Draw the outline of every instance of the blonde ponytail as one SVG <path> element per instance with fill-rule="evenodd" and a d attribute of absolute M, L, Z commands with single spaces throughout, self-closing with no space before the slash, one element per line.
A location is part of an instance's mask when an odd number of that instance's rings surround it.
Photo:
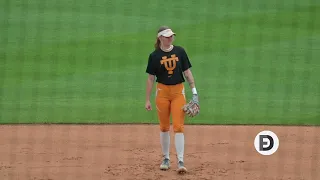
<path fill-rule="evenodd" d="M 156 44 L 155 42 L 154 47 L 155 49 L 159 49 L 160 47 L 160 43 L 161 43 L 158 37 L 156 40 Z"/>

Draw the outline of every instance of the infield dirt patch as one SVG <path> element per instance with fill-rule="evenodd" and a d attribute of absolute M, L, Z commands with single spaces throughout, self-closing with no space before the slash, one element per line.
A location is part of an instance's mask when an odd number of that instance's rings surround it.
<path fill-rule="evenodd" d="M 164 179 L 168 180 L 179 179 L 206 179 L 210 180 L 227 179 L 233 179 L 240 180 L 244 179 L 271 180 L 315 180 L 320 179 L 320 127 L 292 127 L 258 126 L 186 126 L 185 163 L 189 173 L 182 175 L 176 173 L 176 163 L 173 134 L 171 132 L 171 162 L 172 168 L 168 171 L 160 171 L 159 167 L 161 160 L 161 151 L 159 141 L 159 129 L 157 125 L 1 125 L 0 130 L 1 134 L 0 141 L 0 180 L 97 180 L 104 179 L 108 180 L 115 179 Z M 253 144 L 255 136 L 262 130 L 271 130 L 278 135 L 280 142 L 279 150 L 271 156 L 261 156 L 255 149 Z"/>

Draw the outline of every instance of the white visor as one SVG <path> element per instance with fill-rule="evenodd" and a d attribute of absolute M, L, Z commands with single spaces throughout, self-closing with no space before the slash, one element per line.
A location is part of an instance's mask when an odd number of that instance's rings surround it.
<path fill-rule="evenodd" d="M 169 37 L 176 34 L 170 29 L 165 29 L 167 30 L 164 30 L 158 33 L 158 37 L 162 36 L 167 37 Z"/>

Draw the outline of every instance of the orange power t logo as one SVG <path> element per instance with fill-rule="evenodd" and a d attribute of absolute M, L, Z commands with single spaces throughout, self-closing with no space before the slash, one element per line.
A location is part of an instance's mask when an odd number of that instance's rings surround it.
<path fill-rule="evenodd" d="M 173 74 L 173 71 L 176 67 L 176 61 L 179 61 L 178 56 L 177 58 L 175 54 L 173 54 L 172 56 L 171 54 L 171 58 L 166 57 L 168 56 L 163 56 L 161 61 L 159 62 L 162 64 L 164 64 L 166 69 L 168 70 L 168 74 Z"/>

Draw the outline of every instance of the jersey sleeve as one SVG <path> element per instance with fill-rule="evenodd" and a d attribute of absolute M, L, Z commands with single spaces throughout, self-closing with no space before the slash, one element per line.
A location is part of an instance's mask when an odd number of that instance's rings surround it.
<path fill-rule="evenodd" d="M 148 60 L 146 71 L 146 73 L 153 75 L 156 75 L 156 69 L 154 63 L 154 61 L 152 61 L 152 56 L 150 53 Z"/>
<path fill-rule="evenodd" d="M 192 67 L 191 63 L 187 54 L 185 50 L 183 48 L 182 51 L 183 49 L 182 54 L 182 71 L 184 71 Z"/>

